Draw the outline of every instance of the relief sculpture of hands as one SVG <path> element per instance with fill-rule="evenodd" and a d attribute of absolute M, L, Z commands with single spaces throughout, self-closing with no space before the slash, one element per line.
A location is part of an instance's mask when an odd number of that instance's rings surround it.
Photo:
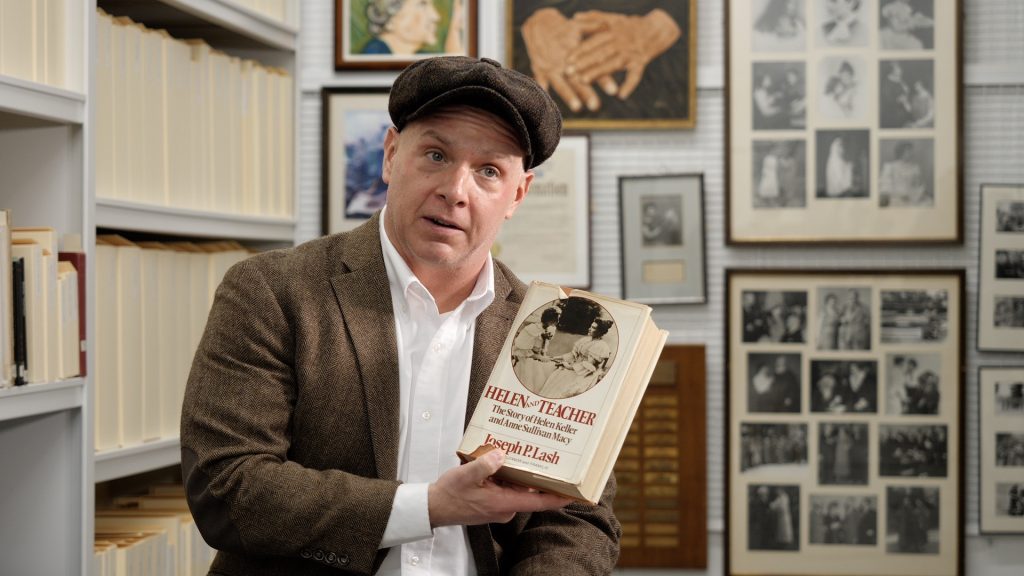
<path fill-rule="evenodd" d="M 585 103 L 589 109 L 596 110 L 600 104 L 598 97 L 588 83 L 584 84 L 566 74 L 567 60 L 570 53 L 581 43 L 582 35 L 579 25 L 554 8 L 543 8 L 530 15 L 523 24 L 521 30 L 534 78 L 544 90 L 553 90 L 573 112 L 579 111 Z"/>
<path fill-rule="evenodd" d="M 647 65 L 674 44 L 682 34 L 678 25 L 668 13 L 660 9 L 656 9 L 643 16 L 631 16 L 595 10 L 575 13 L 573 20 L 586 37 L 569 55 L 567 60 L 569 76 L 578 84 L 588 85 L 597 80 L 606 92 L 624 100 L 630 96 L 640 83 Z M 609 75 L 622 69 L 627 73 L 621 87 L 616 87 Z"/>

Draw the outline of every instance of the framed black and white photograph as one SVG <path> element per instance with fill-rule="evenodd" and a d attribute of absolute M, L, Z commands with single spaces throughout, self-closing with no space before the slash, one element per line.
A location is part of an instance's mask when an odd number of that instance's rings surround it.
<path fill-rule="evenodd" d="M 831 413 L 836 414 L 851 413 L 872 414 L 877 412 L 878 400 L 878 381 L 877 362 L 873 360 L 812 360 L 810 364 L 810 412 L 815 413 Z"/>
<path fill-rule="evenodd" d="M 932 50 L 934 46 L 935 11 L 934 0 L 881 0 L 879 7 L 879 45 L 884 50 L 902 50 L 911 51 Z"/>
<path fill-rule="evenodd" d="M 934 81 L 935 77 L 934 60 L 880 60 L 879 65 L 879 95 L 880 129 L 918 129 L 934 127 L 935 113 Z"/>
<path fill-rule="evenodd" d="M 680 174 L 649 176 L 625 176 L 619 178 L 621 239 L 622 245 L 621 259 L 624 299 L 650 304 L 701 303 L 706 301 L 706 274 L 705 267 L 703 177 L 699 174 Z"/>
<path fill-rule="evenodd" d="M 859 57 L 845 56 L 843 57 L 826 57 L 821 60 L 818 68 L 819 102 L 819 112 L 823 119 L 843 121 L 850 120 L 866 120 L 868 100 L 867 87 L 869 85 L 865 60 Z"/>
<path fill-rule="evenodd" d="M 817 180 L 815 196 L 819 199 L 859 199 L 868 198 L 871 194 L 869 135 L 868 130 L 821 130 L 816 133 L 816 166 Z"/>
<path fill-rule="evenodd" d="M 798 270 L 732 269 L 726 270 L 726 449 L 725 574 L 771 576 L 849 576 L 854 573 L 902 576 L 963 576 L 964 486 L 964 397 L 966 274 L 965 270 Z M 982 446 L 991 451 L 992 487 L 992 516 L 1010 520 L 1011 499 L 1009 486 L 1024 469 L 1024 432 L 1006 428 L 983 435 Z M 1003 378 L 984 408 L 1008 421 L 1024 422 L 1024 372 L 1017 378 Z M 785 317 L 794 316 L 793 327 L 804 325 L 803 338 L 784 339 Z M 786 517 L 795 496 L 800 496 L 798 523 Z M 1014 487 L 1016 503 L 1024 494 Z"/>
<path fill-rule="evenodd" d="M 980 432 L 979 436 L 980 470 L 980 532 L 992 534 L 1003 533 L 1024 534 L 1024 366 L 1009 367 L 981 367 L 978 371 Z"/>
<path fill-rule="evenodd" d="M 1016 185 L 982 185 L 981 190 L 981 214 L 980 219 L 978 312 L 977 316 L 978 349 L 992 351 L 1024 351 L 1024 184 Z"/>
<path fill-rule="evenodd" d="M 765 423 L 751 423 L 740 425 L 742 451 L 741 462 L 741 471 L 751 473 L 761 473 L 768 474 L 808 466 L 808 437 L 807 424 Z"/>
<path fill-rule="evenodd" d="M 895 555 L 938 555 L 943 552 L 941 528 L 943 502 L 939 488 L 927 486 L 893 486 L 886 489 L 887 522 L 886 533 L 886 552 Z"/>
<path fill-rule="evenodd" d="M 881 295 L 881 341 L 885 344 L 901 343 L 906 344 L 916 344 L 938 342 L 945 340 L 948 332 L 949 318 L 949 309 L 948 305 L 950 294 L 945 290 L 882 290 Z"/>
<path fill-rule="evenodd" d="M 816 346 L 818 350 L 870 350 L 872 340 L 871 330 L 872 322 L 872 293 L 869 287 L 824 287 L 819 289 L 817 297 L 820 304 L 817 311 L 815 325 Z"/>
<path fill-rule="evenodd" d="M 812 0 L 816 16 L 814 24 L 817 47 L 863 47 L 867 45 L 871 31 L 871 19 L 868 13 L 868 3 L 860 0 Z"/>
<path fill-rule="evenodd" d="M 387 186 L 381 178 L 384 153 L 384 137 L 392 124 L 388 110 L 388 89 L 324 88 L 322 92 L 323 117 L 322 134 L 322 233 L 329 234 L 349 230 L 362 223 L 385 205 Z"/>
<path fill-rule="evenodd" d="M 800 525 L 800 485 L 751 484 L 748 489 L 748 515 L 751 519 L 748 529 L 748 551 L 799 551 L 801 538 Z"/>
<path fill-rule="evenodd" d="M 942 357 L 937 353 L 913 353 L 901 352 L 887 354 L 885 382 L 886 380 L 885 413 L 905 415 L 914 414 L 923 414 L 934 415 L 940 413 L 941 391 Z"/>
<path fill-rule="evenodd" d="M 811 544 L 850 546 L 875 546 L 878 541 L 878 497 L 847 494 L 810 494 L 809 540 Z"/>
<path fill-rule="evenodd" d="M 730 245 L 759 244 L 875 244 L 959 244 L 963 242 L 962 95 L 962 0 L 727 0 L 726 5 L 726 243 Z"/>
<path fill-rule="evenodd" d="M 867 485 L 869 476 L 868 456 L 869 452 L 869 426 L 865 423 L 824 421 L 818 423 L 818 482 L 820 486 L 837 485 Z"/>
<path fill-rule="evenodd" d="M 929 139 L 892 139 L 882 138 L 879 144 L 880 165 L 878 182 L 879 190 L 879 205 L 884 208 L 925 207 L 934 205 L 934 142 Z"/>
<path fill-rule="evenodd" d="M 800 354 L 782 353 L 750 353 L 747 358 L 749 383 L 747 395 L 748 401 L 747 411 L 751 413 L 799 413 L 801 409 L 801 380 L 802 364 Z"/>
<path fill-rule="evenodd" d="M 743 338 L 745 343 L 803 343 L 807 341 L 807 293 L 803 291 L 750 291 L 743 294 Z"/>
<path fill-rule="evenodd" d="M 756 52 L 789 52 L 804 51 L 806 47 L 806 8 L 804 2 L 789 0 L 752 0 L 753 25 L 750 31 L 751 49 Z"/>
<path fill-rule="evenodd" d="M 805 206 L 807 202 L 806 167 L 806 141 L 798 139 L 780 139 L 776 140 L 754 140 L 752 172 L 754 176 L 754 186 L 751 205 L 756 208 L 795 208 Z"/>
<path fill-rule="evenodd" d="M 492 255 L 511 268 L 520 279 L 528 283 L 534 280 L 575 288 L 589 289 L 591 282 L 590 174 L 590 139 L 586 134 L 563 134 L 556 151 L 542 164 L 533 169 L 534 177 L 528 195 L 528 200 L 520 204 L 513 218 L 504 222 L 492 248 Z"/>

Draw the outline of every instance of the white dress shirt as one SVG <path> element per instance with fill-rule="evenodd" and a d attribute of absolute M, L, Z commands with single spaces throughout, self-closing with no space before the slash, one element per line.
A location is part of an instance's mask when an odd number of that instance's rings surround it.
<path fill-rule="evenodd" d="M 462 525 L 430 529 L 426 488 L 445 471 L 460 464 L 455 452 L 462 439 L 467 400 L 476 318 L 494 299 L 493 263 L 489 256 L 470 296 L 453 311 L 439 315 L 435 300 L 414 274 L 387 237 L 382 210 L 380 221 L 380 237 L 395 316 L 400 388 L 400 429 L 398 457 L 398 479 L 403 482 L 398 489 L 380 547 L 391 549 L 377 574 L 391 576 L 423 576 L 428 575 L 475 576 L 476 570 L 465 529 Z"/>

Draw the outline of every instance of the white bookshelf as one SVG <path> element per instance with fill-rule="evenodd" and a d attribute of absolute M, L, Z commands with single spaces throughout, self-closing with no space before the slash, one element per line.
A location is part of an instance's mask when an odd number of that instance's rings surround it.
<path fill-rule="evenodd" d="M 83 124 L 86 114 L 86 99 L 84 94 L 16 78 L 10 76 L 0 75 L 0 111 L 16 116 L 39 119 L 59 124 L 78 125 Z"/>
<path fill-rule="evenodd" d="M 80 408 L 83 403 L 84 388 L 85 378 L 74 378 L 52 383 L 38 383 L 4 389 L 0 390 L 0 422 L 30 417 L 55 412 Z"/>
<path fill-rule="evenodd" d="M 288 70 L 296 80 L 293 101 L 298 107 L 298 29 L 225 0 L 65 0 L 69 13 L 67 45 L 68 77 L 64 87 L 55 87 L 0 74 L 0 170 L 5 182 L 0 188 L 0 208 L 11 209 L 14 226 L 54 226 L 60 233 L 80 236 L 87 263 L 87 377 L 0 389 L 0 539 L 0 574 L 53 574 L 91 576 L 92 565 L 96 483 L 123 478 L 174 465 L 180 461 L 179 439 L 165 438 L 117 450 L 95 453 L 93 436 L 95 401 L 95 237 L 97 228 L 190 238 L 232 239 L 278 245 L 295 243 L 295 218 L 252 216 L 171 208 L 95 198 L 94 154 L 96 5 L 110 13 L 127 16 L 151 28 L 162 28 L 179 37 L 204 39 L 215 48 Z M 297 190 L 297 171 L 291 186 Z"/>
<path fill-rule="evenodd" d="M 98 452 L 94 456 L 95 465 L 94 482 L 101 482 L 130 476 L 176 464 L 180 461 L 180 440 L 176 437 L 156 440 L 129 447 Z"/>
<path fill-rule="evenodd" d="M 192 210 L 110 199 L 98 198 L 96 202 L 96 227 L 170 235 L 278 242 L 293 242 L 295 234 L 295 220 L 290 218 L 242 215 Z"/>

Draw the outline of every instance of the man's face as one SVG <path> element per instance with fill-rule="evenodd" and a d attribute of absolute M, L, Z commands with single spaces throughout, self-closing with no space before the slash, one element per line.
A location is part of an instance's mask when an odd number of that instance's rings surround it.
<path fill-rule="evenodd" d="M 437 27 L 440 17 L 434 6 L 433 0 L 406 0 L 400 9 L 391 19 L 388 23 L 388 29 L 412 44 L 417 44 L 421 46 L 433 44 L 437 41 Z"/>
<path fill-rule="evenodd" d="M 528 192 L 534 174 L 523 169 L 523 150 L 512 132 L 502 120 L 491 114 L 475 108 L 461 107 L 442 110 L 408 124 L 400 134 L 392 127 L 386 137 L 382 180 L 389 185 L 385 226 L 389 238 L 413 271 L 419 275 L 430 268 L 475 273 L 482 267 L 503 221 L 511 217 Z"/>

